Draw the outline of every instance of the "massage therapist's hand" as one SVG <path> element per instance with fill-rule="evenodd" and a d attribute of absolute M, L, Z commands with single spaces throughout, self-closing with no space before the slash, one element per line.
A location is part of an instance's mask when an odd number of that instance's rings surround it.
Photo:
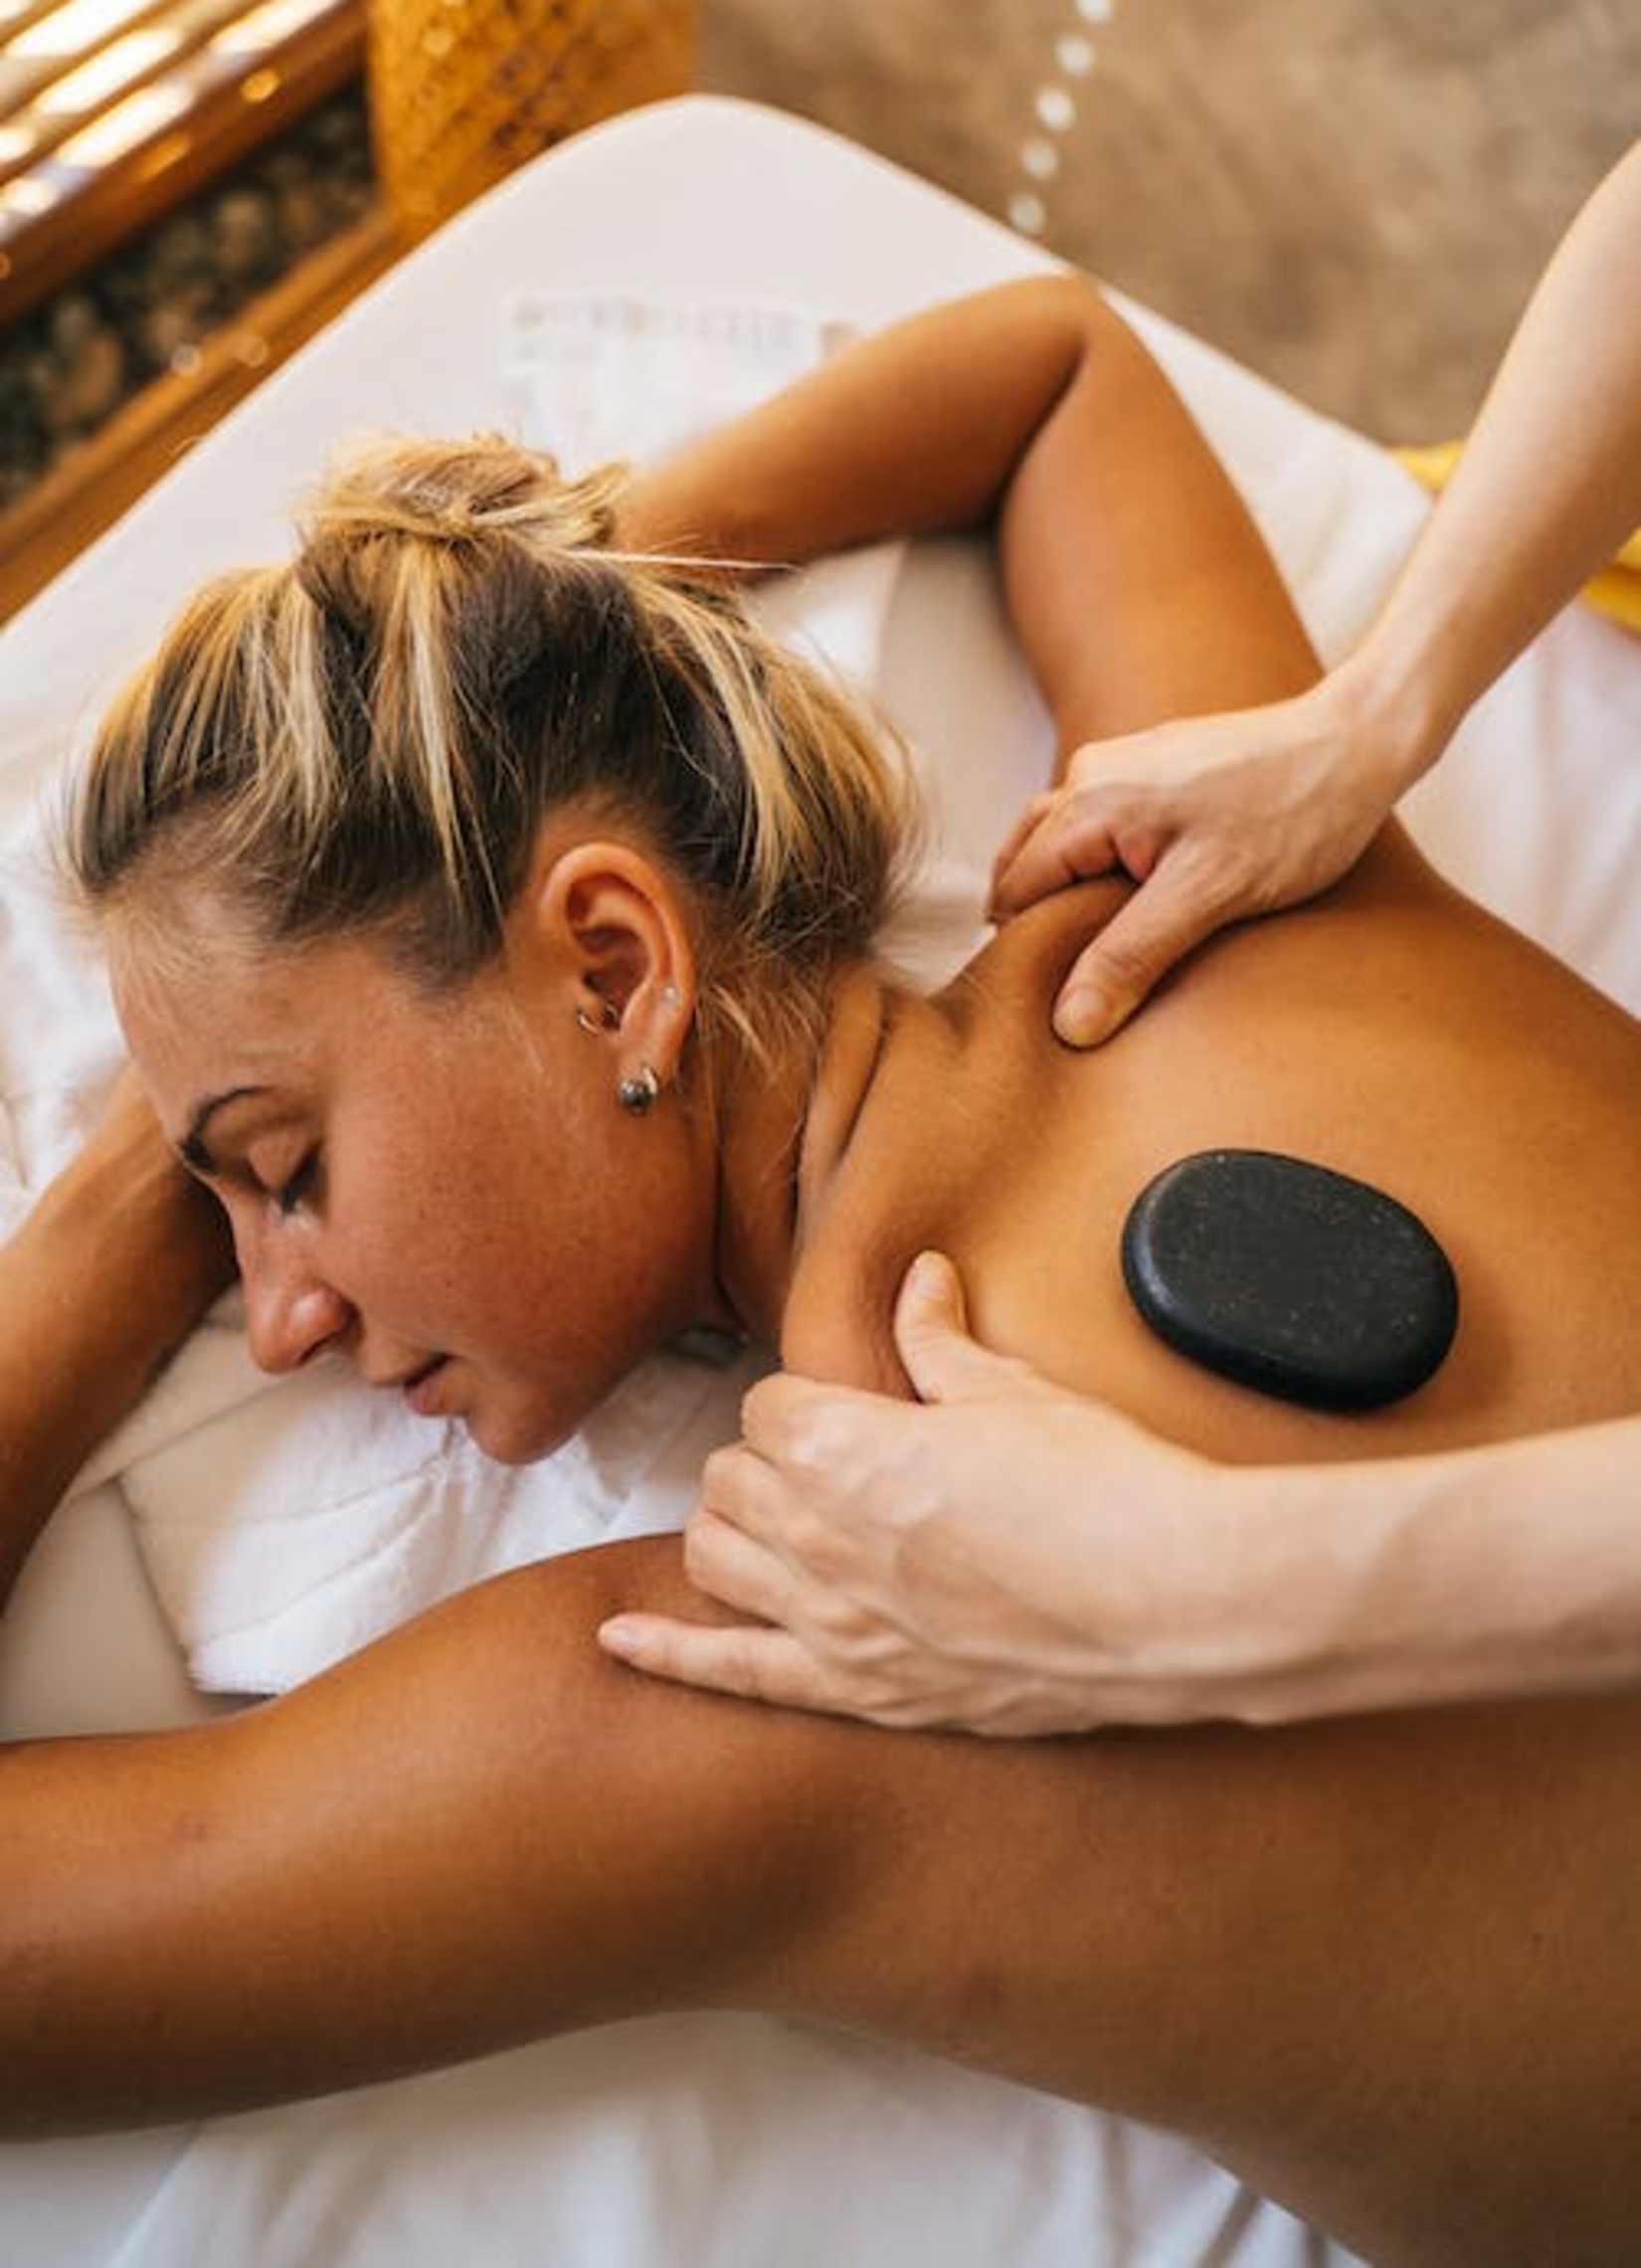
<path fill-rule="evenodd" d="M 747 1622 L 721 1627 L 625 1612 L 600 1631 L 609 1650 L 637 1667 L 725 1692 L 896 1725 L 1026 1735 L 1221 1718 L 1257 1724 L 1436 1702 L 1613 1688 L 1641 1679 L 1641 1533 L 1634 1518 L 1641 1418 L 1426 1456 L 1302 1467 L 1221 1466 L 1165 1444 L 1103 1405 L 1068 1393 L 970 1338 L 951 1263 L 925 1254 L 902 1287 L 895 1336 L 920 1405 L 776 1376 L 747 1397 L 744 1441 L 712 1457 L 685 1544 L 690 1575 Z"/>
<path fill-rule="evenodd" d="M 1585 203 L 1539 284 L 1481 411 L 1458 471 L 1418 537 L 1379 615 L 1351 656 L 1309 693 L 1268 709 L 1181 723 L 1078 750 L 1065 785 L 1030 808 L 997 863 L 996 911 L 1015 911 L 1063 883 L 1121 867 L 1142 885 L 1075 966 L 1054 1009 L 1062 1040 L 1088 1045 L 1116 1031 L 1173 964 L 1225 921 L 1295 903 L 1337 879 L 1354 861 L 1397 796 L 1437 758 L 1462 716 L 1641 519 L 1641 296 L 1633 287 L 1641 237 L 1641 142 L 1635 142 Z"/>
<path fill-rule="evenodd" d="M 1272 1596 L 1257 1557 L 1257 1525 L 1228 1503 L 1218 1467 L 1159 1441 L 1105 1407 L 1056 1388 L 1024 1365 L 992 1354 L 966 1334 L 961 1287 L 949 1261 L 927 1254 L 909 1272 L 896 1313 L 897 1344 L 921 1405 L 776 1376 L 755 1387 L 745 1403 L 743 1441 L 712 1456 L 686 1537 L 686 1566 L 696 1584 L 757 1623 L 720 1628 L 629 1613 L 604 1626 L 603 1643 L 633 1665 L 686 1682 L 900 1727 L 953 1727 L 1003 1736 L 1079 1731 L 1113 1720 L 1144 1724 L 1258 1711 L 1259 1684 L 1242 1673 L 1258 1619 L 1247 1603 Z"/>
<path fill-rule="evenodd" d="M 1375 720 L 1352 670 L 1342 669 L 1297 698 L 1257 709 L 1186 720 L 1083 746 L 1071 758 L 1063 784 L 1030 804 L 994 862 L 993 912 L 1003 917 L 1070 883 L 1120 869 L 1141 885 L 1073 966 L 1054 1006 L 1054 1031 L 1071 1045 L 1093 1045 L 1115 1033 L 1176 963 L 1222 924 L 1295 904 L 1333 883 L 1355 863 L 1395 800 L 1425 762 Z"/>

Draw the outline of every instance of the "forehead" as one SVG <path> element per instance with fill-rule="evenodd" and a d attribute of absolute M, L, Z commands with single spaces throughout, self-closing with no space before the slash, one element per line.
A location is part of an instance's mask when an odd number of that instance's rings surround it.
<path fill-rule="evenodd" d="M 128 1043 L 164 1116 L 189 1108 L 200 1093 L 251 1084 L 280 1084 L 309 1081 L 327 1066 L 369 1054 L 372 1036 L 390 1035 L 414 1008 L 412 986 L 382 955 L 356 940 L 332 940 L 295 949 L 259 947 L 202 903 L 160 930 L 148 919 L 115 917 L 108 931 L 109 970 L 115 1005 Z"/>
<path fill-rule="evenodd" d="M 112 989 L 128 1046 L 168 1135 L 178 1139 L 204 1100 L 245 1087 L 273 1090 L 274 1098 L 327 1119 L 345 1108 L 353 1125 L 460 1123 L 503 1105 L 506 1066 L 534 1066 L 539 1084 L 539 1003 L 506 957 L 449 986 L 429 988 L 393 957 L 384 941 L 354 934 L 286 947 L 254 938 L 232 909 L 212 904 L 208 890 L 154 917 L 143 905 L 111 915 L 106 934 Z"/>

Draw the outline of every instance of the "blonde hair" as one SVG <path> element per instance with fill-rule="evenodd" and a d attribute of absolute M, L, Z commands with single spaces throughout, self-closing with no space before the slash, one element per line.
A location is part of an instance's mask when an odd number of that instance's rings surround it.
<path fill-rule="evenodd" d="M 614 550 L 620 467 L 565 482 L 549 461 L 494 437 L 460 444 L 397 441 L 367 447 L 332 470 L 299 524 L 300 550 L 289 564 L 226 575 L 199 590 L 102 722 L 76 791 L 65 844 L 71 878 L 91 908 L 106 911 L 157 870 L 169 885 L 204 875 L 249 919 L 258 942 L 294 945 L 337 933 L 377 932 L 421 981 L 456 983 L 496 953 L 543 815 L 575 800 L 638 824 L 701 904 L 702 1004 L 754 1035 L 772 1002 L 805 1009 L 828 969 L 865 949 L 887 911 L 911 815 L 898 773 L 846 697 L 752 624 L 729 589 L 688 565 Z"/>

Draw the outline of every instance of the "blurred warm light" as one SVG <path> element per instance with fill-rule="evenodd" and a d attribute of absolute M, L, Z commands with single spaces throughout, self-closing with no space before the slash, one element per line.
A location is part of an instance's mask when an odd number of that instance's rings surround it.
<path fill-rule="evenodd" d="M 95 251 L 120 234 L 122 215 L 83 194 L 96 175 L 111 174 L 134 216 L 164 206 L 165 192 L 149 186 L 175 167 L 182 187 L 195 177 L 187 161 L 204 131 L 238 148 L 267 134 L 270 124 L 252 119 L 253 109 L 266 104 L 275 120 L 291 94 L 305 88 L 309 45 L 329 53 L 362 13 L 358 0 L 0 0 L 0 283 L 29 272 L 21 248 L 48 265 L 84 224 Z M 254 368 L 269 352 L 261 336 L 246 332 L 233 349 L 241 363 Z"/>
<path fill-rule="evenodd" d="M 155 134 L 188 106 L 189 96 L 186 88 L 174 83 L 139 90 L 60 145 L 54 155 L 56 160 L 71 166 L 92 169 L 108 163 Z"/>
<path fill-rule="evenodd" d="M 60 81 L 54 83 L 39 95 L 37 108 L 60 115 L 70 115 L 98 107 L 111 96 L 142 78 L 175 51 L 182 35 L 174 28 L 152 28 L 129 34 Z"/>
<path fill-rule="evenodd" d="M 163 134 L 145 144 L 133 161 L 133 171 L 138 180 L 145 181 L 154 179 L 184 158 L 193 146 L 193 136 L 185 125 Z"/>
<path fill-rule="evenodd" d="M 234 55 L 263 52 L 276 47 L 302 26 L 329 10 L 335 0 L 266 0 L 266 4 L 237 19 L 209 42 L 213 52 Z"/>
<path fill-rule="evenodd" d="M 32 218 L 47 210 L 58 201 L 60 192 L 56 185 L 44 176 L 31 174 L 15 180 L 0 189 L 0 216 Z"/>
<path fill-rule="evenodd" d="M 56 55 L 75 56 L 94 46 L 147 10 L 152 0 L 69 0 L 69 4 L 58 8 L 8 42 L 8 55 L 14 59 L 29 60 Z"/>

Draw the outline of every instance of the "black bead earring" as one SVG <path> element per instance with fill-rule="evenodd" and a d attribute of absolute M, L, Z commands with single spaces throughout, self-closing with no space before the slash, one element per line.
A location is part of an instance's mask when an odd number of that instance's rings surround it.
<path fill-rule="evenodd" d="M 642 1116 L 650 1110 L 660 1092 L 660 1081 L 653 1067 L 646 1062 L 640 1062 L 636 1073 L 622 1078 L 617 1086 L 618 1099 L 624 1109 L 634 1116 Z"/>

